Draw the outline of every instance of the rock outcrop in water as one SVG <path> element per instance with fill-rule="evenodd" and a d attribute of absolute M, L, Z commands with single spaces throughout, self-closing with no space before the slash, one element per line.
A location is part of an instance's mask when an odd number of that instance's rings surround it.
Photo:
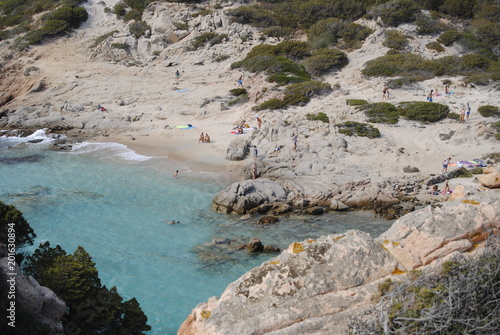
<path fill-rule="evenodd" d="M 376 239 L 361 231 L 349 231 L 344 234 L 330 235 L 314 240 L 293 243 L 280 255 L 253 269 L 228 286 L 219 299 L 214 297 L 196 307 L 181 326 L 178 334 L 312 334 L 344 334 L 351 319 L 369 310 L 379 299 L 378 284 L 388 278 L 403 280 L 408 271 L 437 265 L 454 254 L 467 252 L 478 253 L 488 235 L 500 233 L 500 199 L 496 190 L 485 193 L 466 198 L 430 206 L 406 215 L 394 223 L 392 227 Z"/>

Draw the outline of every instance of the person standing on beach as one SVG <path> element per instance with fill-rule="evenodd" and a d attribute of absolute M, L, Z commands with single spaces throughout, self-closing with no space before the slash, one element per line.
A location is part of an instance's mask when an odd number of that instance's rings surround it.
<path fill-rule="evenodd" d="M 460 123 L 464 123 L 465 121 L 465 107 L 463 106 L 460 111 Z"/>
<path fill-rule="evenodd" d="M 383 90 L 383 94 L 382 98 L 385 100 L 389 98 L 390 97 L 389 88 L 388 90 L 387 86 L 384 86 Z"/>
<path fill-rule="evenodd" d="M 256 117 L 257 121 L 257 125 L 258 129 L 260 129 L 262 124 L 262 118 L 261 120 L 258 116 Z"/>
<path fill-rule="evenodd" d="M 238 80 L 237 83 L 238 83 L 238 87 L 243 87 L 243 80 L 242 82 L 243 78 L 243 75 L 241 75 Z"/>
<path fill-rule="evenodd" d="M 294 146 L 293 148 L 295 152 L 297 150 L 298 138 L 298 136 L 294 133 L 292 136 L 292 138 Z"/>
<path fill-rule="evenodd" d="M 468 102 L 467 104 L 466 119 L 468 120 L 470 116 L 471 110 L 471 108 Z"/>
<path fill-rule="evenodd" d="M 252 149 L 252 154 L 255 162 L 257 160 L 258 152 L 257 147 L 254 145 Z"/>
<path fill-rule="evenodd" d="M 448 167 L 451 163 L 451 159 L 450 157 L 444 160 L 442 166 L 443 164 L 442 174 L 447 173 L 447 169 Z"/>
<path fill-rule="evenodd" d="M 174 174 L 173 173 L 173 177 L 177 177 L 179 172 L 179 170 L 176 170 Z"/>
<path fill-rule="evenodd" d="M 254 181 L 257 177 L 257 165 L 258 164 L 254 163 L 252 171 L 252 178 Z"/>
<path fill-rule="evenodd" d="M 177 84 L 181 75 L 178 69 L 175 74 L 176 78 L 176 82 Z"/>

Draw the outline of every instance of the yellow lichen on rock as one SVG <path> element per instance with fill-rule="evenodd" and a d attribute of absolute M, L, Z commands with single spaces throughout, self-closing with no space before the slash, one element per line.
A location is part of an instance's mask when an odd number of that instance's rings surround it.
<path fill-rule="evenodd" d="M 466 204 L 479 205 L 480 203 L 476 201 L 471 199 L 472 200 L 470 200 L 466 199 L 468 200 L 463 200 L 462 203 Z"/>
<path fill-rule="evenodd" d="M 333 239 L 336 241 L 339 240 L 345 237 L 345 235 L 342 235 Z"/>
<path fill-rule="evenodd" d="M 311 239 L 307 240 L 307 243 L 312 243 L 316 241 L 315 239 Z"/>
<path fill-rule="evenodd" d="M 397 266 L 392 272 L 393 275 L 400 275 L 405 273 L 407 272 L 400 269 Z"/>
<path fill-rule="evenodd" d="M 200 314 L 203 319 L 206 319 L 210 317 L 211 316 L 211 312 L 207 310 L 202 310 Z"/>
<path fill-rule="evenodd" d="M 268 265 L 275 265 L 280 264 L 280 261 L 278 260 L 274 260 L 276 261 L 272 261 L 267 264 Z"/>
<path fill-rule="evenodd" d="M 304 251 L 305 250 L 302 243 L 295 242 L 293 245 L 293 253 L 299 253 Z"/>

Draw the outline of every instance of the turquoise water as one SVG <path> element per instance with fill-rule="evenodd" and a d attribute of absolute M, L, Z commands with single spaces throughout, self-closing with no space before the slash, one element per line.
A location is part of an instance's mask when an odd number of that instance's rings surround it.
<path fill-rule="evenodd" d="M 88 251 L 95 261 L 103 284 L 109 287 L 115 286 L 124 299 L 136 297 L 148 317 L 152 335 L 174 334 L 193 307 L 213 296 L 219 296 L 228 284 L 274 255 L 250 255 L 243 251 L 236 251 L 225 244 L 217 245 L 211 243 L 214 238 L 226 238 L 241 245 L 255 236 L 264 242 L 285 249 L 291 242 L 330 233 L 339 233 L 351 229 L 361 229 L 375 236 L 387 229 L 392 222 L 372 218 L 370 213 L 334 213 L 318 217 L 294 217 L 281 220 L 278 224 L 265 227 L 256 224 L 258 217 L 242 220 L 235 216 L 218 214 L 210 211 L 211 202 L 216 193 L 229 183 L 223 176 L 207 173 L 194 173 L 180 163 L 164 158 L 151 158 L 138 155 L 119 144 L 107 143 L 82 143 L 71 152 L 55 152 L 47 150 L 49 139 L 40 131 L 26 139 L 0 137 L 0 200 L 20 209 L 37 234 L 36 244 L 48 240 L 53 245 L 60 244 L 67 252 L 73 252 L 79 244 Z M 18 144 L 34 138 L 45 139 L 40 144 Z M 172 177 L 172 171 L 181 170 L 179 178 Z M 179 220 L 180 224 L 170 225 L 170 220 Z"/>

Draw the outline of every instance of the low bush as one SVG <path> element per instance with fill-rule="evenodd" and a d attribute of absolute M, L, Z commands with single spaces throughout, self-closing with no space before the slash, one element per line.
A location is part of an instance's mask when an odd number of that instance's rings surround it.
<path fill-rule="evenodd" d="M 248 24 L 256 27 L 263 28 L 280 25 L 278 21 L 274 16 L 273 13 L 263 8 L 261 8 L 257 5 L 253 5 L 249 6 L 240 6 L 236 8 L 228 10 L 226 13 L 229 15 L 232 21 L 242 24 Z"/>
<path fill-rule="evenodd" d="M 455 30 L 449 30 L 442 33 L 437 40 L 437 42 L 446 46 L 450 46 L 451 45 L 457 40 L 459 36 L 459 32 Z"/>
<path fill-rule="evenodd" d="M 339 133 L 344 134 L 348 136 L 354 136 L 352 135 L 363 137 L 373 138 L 377 138 L 381 136 L 380 131 L 376 128 L 368 124 L 364 123 L 360 123 L 352 121 L 347 121 L 336 126 L 339 127 Z"/>
<path fill-rule="evenodd" d="M 386 82 L 386 86 L 391 89 L 409 88 L 413 87 L 416 83 L 415 79 L 411 77 L 403 77 L 399 78 L 391 79 Z"/>
<path fill-rule="evenodd" d="M 461 167 L 454 171 L 453 178 L 468 178 L 473 177 L 473 174 L 468 170 L 464 167 Z"/>
<path fill-rule="evenodd" d="M 435 20 L 431 17 L 422 13 L 422 14 L 417 15 L 417 20 L 416 18 L 415 23 L 417 26 L 417 33 L 423 35 L 432 35 L 440 32 L 444 30 L 445 29 L 445 25 L 441 24 L 439 21 Z"/>
<path fill-rule="evenodd" d="M 403 50 L 407 47 L 409 43 L 407 37 L 402 33 L 398 31 L 389 31 L 387 32 L 386 33 L 386 38 L 382 43 L 383 46 L 393 49 L 398 50 Z"/>
<path fill-rule="evenodd" d="M 337 49 L 322 49 L 317 51 L 313 52 L 312 56 L 305 59 L 303 63 L 308 72 L 314 75 L 318 76 L 326 74 L 334 70 L 337 70 L 347 65 L 348 63 L 348 59 L 347 55 L 343 52 Z"/>
<path fill-rule="evenodd" d="M 487 241 L 483 252 L 471 257 L 459 255 L 444 263 L 440 271 L 428 271 L 420 276 L 392 284 L 389 289 L 382 291 L 383 296 L 378 304 L 380 308 L 374 309 L 371 318 L 356 319 L 349 325 L 350 333 L 354 335 L 369 334 L 382 334 L 384 328 L 387 334 L 475 334 L 479 328 L 482 334 L 492 334 L 497 333 L 500 310 L 498 306 L 498 293 L 500 289 L 500 243 L 494 234 Z"/>
<path fill-rule="evenodd" d="M 236 89 L 231 89 L 230 91 L 231 95 L 235 96 L 239 96 L 245 94 L 247 94 L 247 90 L 244 88 L 234 88 Z"/>
<path fill-rule="evenodd" d="M 293 32 L 294 31 L 290 28 L 278 26 L 272 26 L 262 30 L 262 34 L 271 37 L 283 38 L 291 36 Z"/>
<path fill-rule="evenodd" d="M 231 106 L 244 103 L 248 101 L 249 99 L 248 95 L 245 93 L 246 94 L 242 94 L 238 95 L 235 99 L 230 100 L 227 102 L 228 106 Z"/>
<path fill-rule="evenodd" d="M 475 167 L 477 168 L 473 168 L 470 172 L 474 175 L 483 174 L 483 168 L 479 167 Z"/>
<path fill-rule="evenodd" d="M 94 43 L 93 43 L 92 47 L 96 47 L 97 46 L 109 37 L 113 36 L 114 34 L 118 32 L 118 30 L 115 30 L 108 33 L 101 35 L 95 39 Z"/>
<path fill-rule="evenodd" d="M 139 11 L 134 9 L 127 12 L 122 18 L 124 22 L 128 22 L 133 20 L 136 21 L 141 21 L 142 19 L 142 11 Z"/>
<path fill-rule="evenodd" d="M 129 44 L 125 43 L 112 43 L 111 46 L 112 48 L 117 49 L 129 50 L 130 46 Z"/>
<path fill-rule="evenodd" d="M 405 102 L 401 103 L 398 111 L 400 115 L 410 120 L 425 122 L 436 122 L 446 118 L 449 113 L 449 106 L 437 103 L 423 102 Z"/>
<path fill-rule="evenodd" d="M 317 121 L 315 120 L 321 121 L 325 123 L 329 123 L 329 118 L 325 113 L 321 112 L 314 114 L 310 113 L 306 114 L 306 119 L 312 121 Z"/>
<path fill-rule="evenodd" d="M 378 14 L 381 18 L 384 24 L 395 27 L 402 23 L 412 22 L 415 18 L 415 16 L 418 12 L 419 8 L 415 1 L 409 0 L 394 0 L 381 5 L 382 6 L 379 10 Z"/>
<path fill-rule="evenodd" d="M 118 3 L 113 7 L 113 11 L 117 17 L 118 18 L 122 18 L 127 12 L 123 4 L 122 3 Z"/>
<path fill-rule="evenodd" d="M 205 16 L 210 15 L 214 12 L 212 10 L 204 9 L 201 10 L 197 12 L 192 14 L 191 16 L 194 18 L 200 16 Z"/>
<path fill-rule="evenodd" d="M 253 111 L 257 111 L 269 109 L 271 110 L 284 109 L 287 105 L 285 101 L 281 99 L 274 98 L 260 104 L 260 105 L 253 107 Z"/>
<path fill-rule="evenodd" d="M 380 123 L 395 124 L 399 121 L 399 116 L 397 107 L 389 103 L 385 102 L 381 102 L 379 103 L 374 103 L 361 106 L 358 107 L 359 110 L 364 111 L 365 115 L 368 117 L 368 121 L 374 123 Z"/>
<path fill-rule="evenodd" d="M 188 30 L 189 26 L 189 24 L 185 22 L 174 22 L 172 23 L 176 29 L 181 30 Z"/>
<path fill-rule="evenodd" d="M 129 32 L 137 39 L 145 35 L 146 31 L 150 29 L 150 28 L 146 22 L 144 21 L 136 21 L 129 25 Z"/>
<path fill-rule="evenodd" d="M 222 43 L 227 37 L 227 34 L 218 34 L 214 32 L 207 32 L 209 33 L 204 33 L 196 37 L 192 43 L 192 47 L 195 49 L 198 49 L 208 44 L 211 46 Z"/>
<path fill-rule="evenodd" d="M 447 119 L 448 118 L 454 120 L 459 120 L 459 114 L 452 112 L 448 113 Z"/>
<path fill-rule="evenodd" d="M 478 111 L 482 117 L 500 117 L 500 110 L 498 106 L 489 105 L 479 106 Z"/>
<path fill-rule="evenodd" d="M 351 22 L 345 21 L 336 17 L 332 17 L 319 21 L 311 26 L 308 31 L 308 37 L 315 49 L 320 49 L 335 46 L 339 48 L 357 48 L 361 47 L 362 43 L 373 31 L 367 27 Z"/>
<path fill-rule="evenodd" d="M 308 42 L 296 41 L 285 41 L 276 45 L 276 50 L 278 54 L 294 60 L 298 60 L 303 59 L 311 55 L 311 46 Z"/>
<path fill-rule="evenodd" d="M 431 42 L 425 45 L 427 49 L 434 50 L 438 52 L 444 52 L 445 50 L 443 46 L 438 42 L 434 41 L 435 42 Z"/>
<path fill-rule="evenodd" d="M 359 106 L 368 104 L 368 101 L 361 99 L 346 99 L 346 104 L 352 106 Z"/>

